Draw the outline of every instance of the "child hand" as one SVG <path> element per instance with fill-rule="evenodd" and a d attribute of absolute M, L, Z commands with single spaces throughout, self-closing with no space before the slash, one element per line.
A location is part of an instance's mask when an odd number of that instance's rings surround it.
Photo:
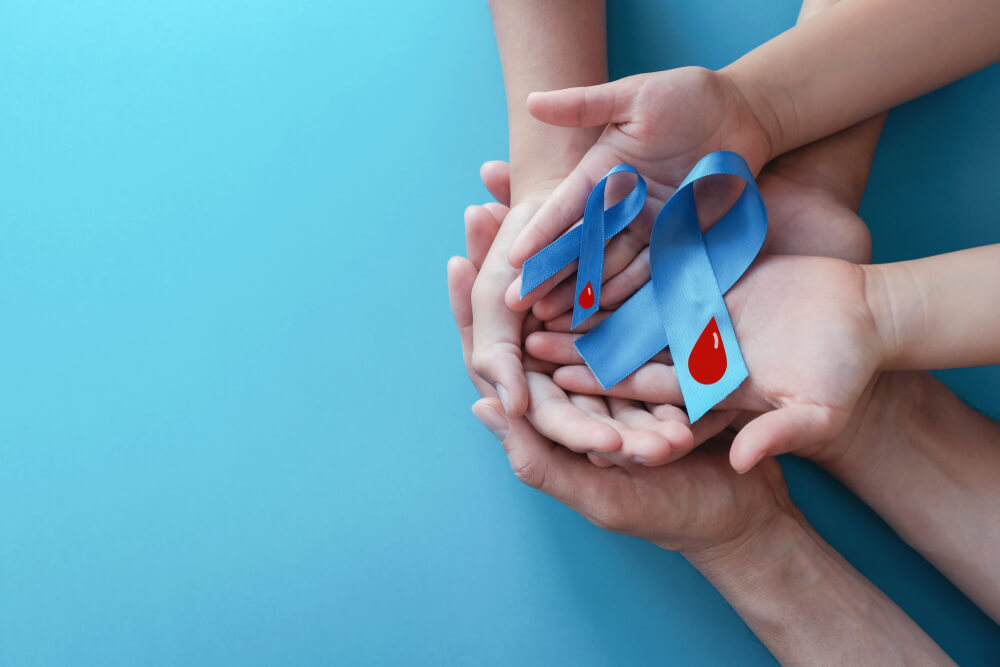
<path fill-rule="evenodd" d="M 866 272 L 862 267 L 840 260 L 813 257 L 769 256 L 755 263 L 725 298 L 750 375 L 743 385 L 717 406 L 721 409 L 737 409 L 761 413 L 736 434 L 731 452 L 732 467 L 741 472 L 751 469 L 760 459 L 833 440 L 848 423 L 856 405 L 887 355 L 866 296 Z M 606 392 L 583 364 L 559 368 L 552 377 L 566 391 L 605 395 L 650 402 L 679 404 L 683 401 L 673 366 L 652 361 Z M 530 355 L 555 363 L 565 363 L 578 356 L 573 345 L 576 335 L 552 332 L 537 332 L 528 337 L 525 347 Z"/>
<path fill-rule="evenodd" d="M 744 94 L 725 74 L 700 68 L 690 67 L 634 76 L 602 85 L 532 94 L 528 99 L 529 112 L 543 122 L 566 127 L 586 127 L 607 125 L 601 137 L 531 219 L 510 246 L 509 261 L 516 268 L 580 219 L 590 190 L 610 168 L 623 161 L 632 165 L 645 177 L 652 206 L 665 202 L 698 159 L 713 150 L 731 149 L 744 157 L 755 174 L 770 159 L 771 137 Z M 508 306 L 527 308 L 534 300 L 520 301 L 518 280 L 507 293 Z M 536 299 L 546 292 L 542 288 L 532 295 Z M 706 219 L 712 219 L 712 211 L 706 211 Z"/>

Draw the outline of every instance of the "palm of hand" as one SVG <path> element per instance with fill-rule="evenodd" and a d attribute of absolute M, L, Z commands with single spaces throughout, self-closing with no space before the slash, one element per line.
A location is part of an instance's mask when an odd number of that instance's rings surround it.
<path fill-rule="evenodd" d="M 858 401 L 866 394 L 883 353 L 873 318 L 866 303 L 864 269 L 842 260 L 815 257 L 771 256 L 760 259 L 725 298 L 751 378 L 717 407 L 763 413 L 748 422 L 735 437 L 730 459 L 737 470 L 747 470 L 763 457 L 823 444 L 834 440 L 847 427 Z M 580 365 L 559 368 L 552 377 L 566 391 L 605 394 L 632 400 L 673 403 L 682 401 L 674 367 L 653 361 L 605 393 L 587 367 Z M 575 355 L 574 335 L 549 332 L 534 334 L 527 347 L 537 356 L 555 361 Z"/>
<path fill-rule="evenodd" d="M 778 465 L 770 461 L 748 475 L 738 476 L 727 466 L 725 448 L 703 448 L 672 466 L 651 468 L 635 465 L 625 459 L 617 461 L 623 465 L 605 470 L 591 465 L 583 457 L 545 438 L 525 419 L 509 419 L 507 433 L 501 437 L 511 465 L 522 481 L 555 497 L 603 528 L 652 540 L 665 548 L 689 552 L 735 544 L 790 503 Z M 469 362 L 472 352 L 472 291 L 481 260 L 496 229 L 472 224 L 467 229 L 470 259 L 453 259 L 448 266 L 450 297 L 470 378 L 485 397 L 476 405 L 480 409 L 486 404 L 498 417 L 503 411 L 489 384 L 481 381 Z M 677 418 L 678 408 L 668 405 L 646 407 L 631 402 L 590 396 L 576 398 L 599 404 L 594 411 L 615 414 L 640 429 Z M 538 372 L 529 374 L 545 396 L 531 416 L 538 417 L 544 411 L 580 420 L 564 411 L 570 405 L 547 376 Z M 620 452 L 608 452 L 608 456 L 615 459 Z"/>
<path fill-rule="evenodd" d="M 737 92 L 714 72 L 692 67 L 629 77 L 636 89 L 629 108 L 627 121 L 609 124 L 593 150 L 609 166 L 622 161 L 632 164 L 654 185 L 661 187 L 657 194 L 668 196 L 697 160 L 710 151 L 748 143 L 738 134 L 752 131 L 753 126 L 743 121 L 746 113 Z"/>
<path fill-rule="evenodd" d="M 573 171 L 559 186 L 511 248 L 510 260 L 517 267 L 581 218 L 588 193 L 610 168 L 622 162 L 630 163 L 644 176 L 651 202 L 665 202 L 698 159 L 711 151 L 725 149 L 739 152 L 756 172 L 763 165 L 770 150 L 766 133 L 739 89 L 720 73 L 697 67 L 685 68 L 637 75 L 588 89 L 569 89 L 529 97 L 529 109 L 540 120 L 551 124 L 578 127 L 606 125 L 602 135 Z M 705 222 L 712 222 L 732 200 L 732 183 L 727 181 L 719 194 L 711 192 L 707 182 L 699 191 L 709 194 L 710 209 L 705 211 Z M 608 195 L 613 198 L 618 192 L 613 181 L 609 186 Z"/>
<path fill-rule="evenodd" d="M 864 273 L 859 267 L 840 260 L 813 257 L 771 256 L 754 265 L 727 300 L 737 333 L 741 341 L 750 377 L 730 400 L 744 409 L 760 410 L 791 406 L 807 406 L 813 409 L 818 434 L 831 438 L 842 429 L 863 391 L 877 370 L 882 353 L 873 318 L 866 302 Z"/>

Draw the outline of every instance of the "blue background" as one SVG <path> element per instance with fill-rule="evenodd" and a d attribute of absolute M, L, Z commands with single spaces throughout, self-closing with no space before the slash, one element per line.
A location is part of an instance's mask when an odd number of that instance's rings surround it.
<path fill-rule="evenodd" d="M 463 250 L 462 208 L 488 198 L 476 175 L 481 161 L 507 155 L 502 80 L 485 2 L 145 1 L 5 0 L 0 6 L 0 659 L 3 665 L 354 664 L 770 664 L 772 659 L 718 594 L 680 557 L 639 541 L 605 533 L 512 478 L 500 447 L 467 410 L 476 396 L 463 371 L 445 294 L 445 261 Z M 994 67 L 891 113 L 862 210 L 873 228 L 878 260 L 900 259 L 997 241 L 1000 69 Z M 809 465 L 790 459 L 785 464 L 793 494 L 820 531 L 964 665 L 986 664 L 1000 655 L 1000 631 L 857 500 Z M 690 3 L 634 0 L 614 3 L 609 16 L 613 76 L 692 63 L 717 68 L 792 24 L 798 8 L 794 1 Z M 993 368 L 944 373 L 947 382 L 981 409 L 1000 416 L 1000 374 Z"/>

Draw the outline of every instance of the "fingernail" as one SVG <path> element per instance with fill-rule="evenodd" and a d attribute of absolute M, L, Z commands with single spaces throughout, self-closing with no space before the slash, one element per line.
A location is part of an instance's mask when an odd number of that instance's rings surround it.
<path fill-rule="evenodd" d="M 637 455 L 633 456 L 633 460 L 635 463 L 642 464 L 648 463 L 649 459 L 645 457 Z"/>
<path fill-rule="evenodd" d="M 507 390 L 503 385 L 498 383 L 495 386 L 498 396 L 503 406 L 505 413 L 509 414 L 509 394 Z"/>
<path fill-rule="evenodd" d="M 472 411 L 475 417 L 498 438 L 498 440 L 503 441 L 509 432 L 509 426 L 506 418 L 499 414 L 495 409 L 484 403 L 478 402 L 472 406 Z"/>

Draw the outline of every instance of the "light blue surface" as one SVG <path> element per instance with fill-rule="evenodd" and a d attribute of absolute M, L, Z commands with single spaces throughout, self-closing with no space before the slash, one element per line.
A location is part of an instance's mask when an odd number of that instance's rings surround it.
<path fill-rule="evenodd" d="M 678 556 L 598 529 L 512 478 L 499 446 L 468 412 L 475 395 L 463 372 L 444 288 L 446 258 L 462 251 L 462 209 L 488 197 L 476 178 L 479 162 L 507 154 L 501 76 L 485 2 L 271 2 L 6 0 L 0 4 L 0 590 L 0 665 L 325 665 L 329 664 L 656 665 L 770 664 L 772 659 L 715 591 Z M 994 68 L 892 113 L 863 208 L 875 231 L 877 256 L 890 260 L 1000 240 L 998 180 L 1000 69 Z M 806 464 L 786 465 L 795 496 L 823 534 L 964 665 L 987 664 L 1000 655 L 1000 631 L 858 502 Z M 720 66 L 793 22 L 795 2 L 615 2 L 610 16 L 614 74 L 685 64 Z M 1000 373 L 988 368 L 945 375 L 962 394 L 979 389 L 978 407 L 1000 416 Z"/>

